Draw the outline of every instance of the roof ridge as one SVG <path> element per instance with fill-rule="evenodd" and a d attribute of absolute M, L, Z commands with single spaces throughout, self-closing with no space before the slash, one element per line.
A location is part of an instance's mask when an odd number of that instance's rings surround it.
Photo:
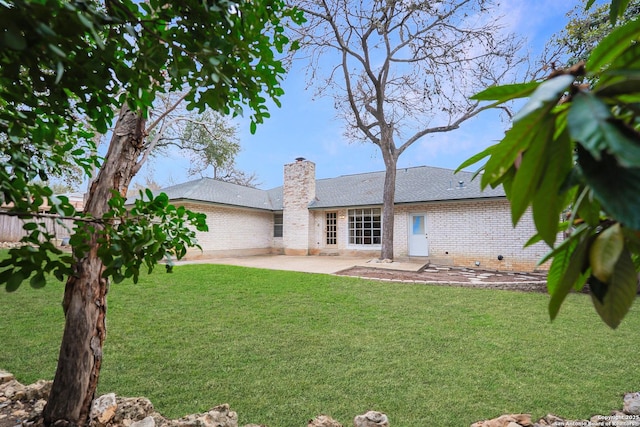
<path fill-rule="evenodd" d="M 361 175 L 384 174 L 387 170 L 378 170 L 380 171 L 361 172 L 350 174 L 339 175 L 334 177 L 326 178 L 316 179 L 316 181 L 325 180 L 332 180 L 337 178 L 341 178 L 357 176 Z M 426 169 L 436 169 L 446 171 L 454 172 L 457 170 L 455 169 L 435 166 L 422 165 L 418 166 L 398 167 L 397 166 L 396 171 L 404 170 L 425 168 Z M 458 172 L 475 173 L 468 171 L 462 170 Z"/>
<path fill-rule="evenodd" d="M 184 193 L 185 197 L 191 196 L 197 187 L 198 189 L 202 184 L 203 181 L 207 179 L 207 177 L 202 177 L 196 180 L 193 180 L 197 182 L 197 183 L 189 188 L 188 186 L 188 191 Z"/>

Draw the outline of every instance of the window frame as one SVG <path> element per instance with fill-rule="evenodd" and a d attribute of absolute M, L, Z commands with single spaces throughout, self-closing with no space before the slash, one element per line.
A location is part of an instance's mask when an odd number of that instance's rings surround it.
<path fill-rule="evenodd" d="M 283 214 L 282 212 L 278 213 L 277 212 L 273 214 L 273 237 L 276 238 L 282 238 L 283 236 L 284 223 Z M 277 221 L 279 217 L 280 221 Z"/>
<path fill-rule="evenodd" d="M 325 214 L 325 231 L 324 235 L 325 245 L 328 247 L 334 247 L 338 245 L 338 213 L 335 211 L 326 211 Z"/>
<path fill-rule="evenodd" d="M 377 248 L 381 247 L 382 233 L 382 209 L 370 207 L 368 208 L 353 208 L 347 210 L 347 241 L 349 247 L 370 248 Z"/>

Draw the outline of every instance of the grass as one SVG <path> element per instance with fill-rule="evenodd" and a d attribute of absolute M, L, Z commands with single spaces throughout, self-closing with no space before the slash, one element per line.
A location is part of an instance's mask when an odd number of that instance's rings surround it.
<path fill-rule="evenodd" d="M 540 294 L 376 282 L 352 278 L 214 265 L 178 266 L 173 274 L 157 273 L 142 277 L 139 284 L 112 285 L 109 296 L 108 332 L 99 393 L 114 392 L 122 396 L 148 396 L 160 412 L 172 419 L 226 402 L 239 413 L 240 424 L 263 423 L 272 427 L 304 426 L 308 420 L 321 413 L 330 415 L 345 425 L 351 425 L 354 416 L 371 409 L 388 413 L 392 427 L 467 426 L 476 421 L 514 412 L 528 412 L 539 418 L 549 412 L 568 418 L 585 418 L 621 407 L 623 392 L 639 390 L 640 378 L 636 359 L 640 353 L 640 312 L 636 304 L 616 332 L 609 329 L 598 319 L 587 295 L 570 295 L 555 322 L 548 321 L 547 309 L 548 295 Z M 24 286 L 14 293 L 0 292 L 0 367 L 14 373 L 22 383 L 53 377 L 63 320 L 60 304 L 63 284 L 52 282 L 39 291 Z"/>

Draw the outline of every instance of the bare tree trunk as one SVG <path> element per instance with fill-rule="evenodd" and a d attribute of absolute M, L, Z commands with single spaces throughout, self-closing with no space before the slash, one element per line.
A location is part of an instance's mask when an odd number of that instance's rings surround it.
<path fill-rule="evenodd" d="M 385 176 L 383 196 L 382 225 L 381 259 L 386 259 L 393 260 L 394 256 L 394 249 L 393 245 L 394 239 L 395 194 L 398 155 L 396 154 L 395 145 L 391 142 L 386 143 L 382 142 L 380 146 L 385 164 Z"/>
<path fill-rule="evenodd" d="M 106 296 L 108 289 L 108 280 L 102 277 L 104 266 L 98 256 L 97 232 L 100 228 L 99 223 L 93 223 L 96 230 L 92 235 L 90 243 L 91 250 L 81 258 L 77 258 L 74 268 L 75 274 L 69 278 L 66 284 L 63 305 L 65 316 L 65 327 L 56 372 L 49 399 L 43 414 L 46 425 L 83 425 L 87 422 L 90 408 L 98 383 L 103 353 L 102 349 L 106 335 Z M 126 104 L 122 108 L 116 124 L 106 158 L 95 180 L 92 184 L 85 205 L 85 213 L 97 219 L 101 218 L 108 210 L 108 201 L 111 197 L 111 191 L 115 190 L 124 196 L 131 180 L 137 171 L 136 163 L 143 146 L 145 120 L 130 110 Z"/>

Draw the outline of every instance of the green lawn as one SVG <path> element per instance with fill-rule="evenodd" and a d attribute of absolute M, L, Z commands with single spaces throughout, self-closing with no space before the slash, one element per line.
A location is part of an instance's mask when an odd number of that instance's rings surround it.
<path fill-rule="evenodd" d="M 640 390 L 640 370 L 636 369 L 640 350 L 640 310 L 636 304 L 616 332 L 609 329 L 597 317 L 587 295 L 570 295 L 555 322 L 550 323 L 547 312 L 548 295 L 380 282 L 352 278 L 213 265 L 178 266 L 173 274 L 158 273 L 140 278 L 140 283 L 112 285 L 109 296 L 108 333 L 99 393 L 114 392 L 123 396 L 148 396 L 160 412 L 172 419 L 226 402 L 239 413 L 240 424 L 263 423 L 271 427 L 302 427 L 317 414 L 325 413 L 350 426 L 355 415 L 374 409 L 388 413 L 392 427 L 461 426 L 509 412 L 528 412 L 539 418 L 549 412 L 565 417 L 585 418 L 621 407 L 623 392 Z M 63 321 L 60 305 L 63 285 L 54 281 L 38 291 L 23 285 L 16 293 L 0 292 L 0 367 L 13 372 L 24 384 L 53 376 Z"/>

